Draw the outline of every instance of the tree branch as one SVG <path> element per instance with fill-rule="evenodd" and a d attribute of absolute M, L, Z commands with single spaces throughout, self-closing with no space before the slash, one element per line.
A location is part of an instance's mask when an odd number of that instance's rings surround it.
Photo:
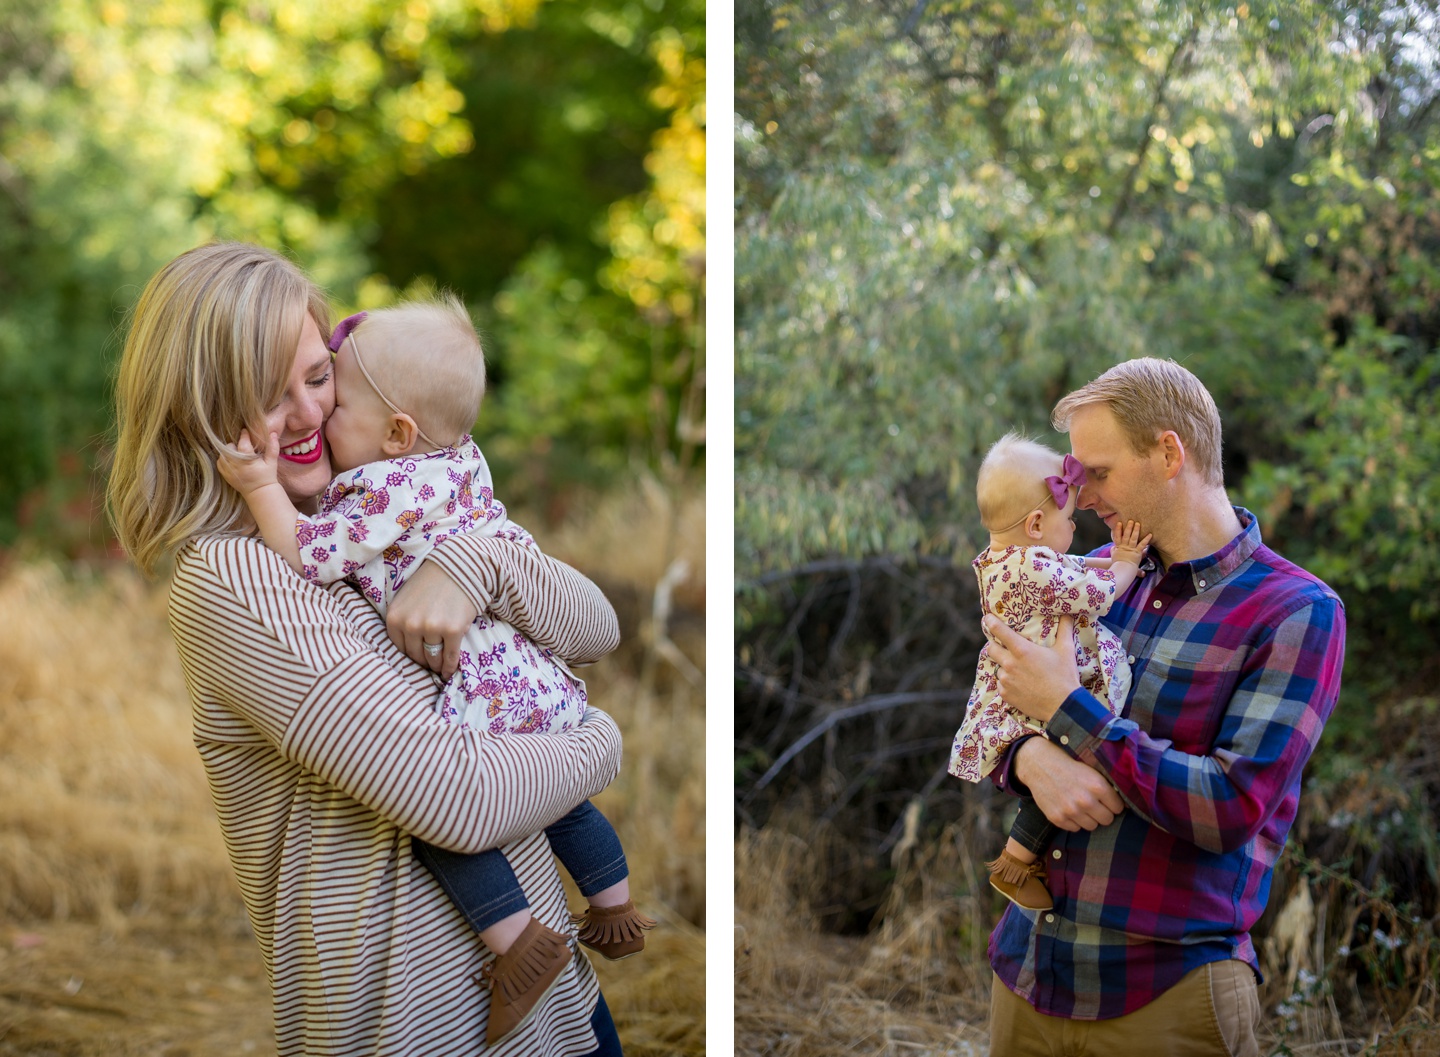
<path fill-rule="evenodd" d="M 1151 134 L 1165 101 L 1165 95 L 1181 61 L 1185 57 L 1197 36 L 1199 27 L 1198 22 L 1192 22 L 1190 31 L 1176 46 L 1168 58 L 1165 69 L 1156 84 L 1148 114 L 1135 151 L 1137 157 L 1127 172 L 1121 193 L 1106 229 L 1106 236 L 1112 238 L 1129 209 L 1140 170 L 1143 165 L 1151 143 Z"/>
<path fill-rule="evenodd" d="M 954 690 L 878 695 L 845 707 L 835 709 L 798 739 L 786 748 L 745 797 L 743 802 L 747 803 L 776 777 L 785 766 L 810 744 L 843 721 L 872 713 L 906 705 L 961 701 L 969 696 Z"/>

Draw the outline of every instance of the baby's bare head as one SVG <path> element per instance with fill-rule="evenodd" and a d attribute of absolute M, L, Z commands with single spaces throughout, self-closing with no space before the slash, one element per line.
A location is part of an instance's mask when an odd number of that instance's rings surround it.
<path fill-rule="evenodd" d="M 412 416 L 427 435 L 438 444 L 451 446 L 474 427 L 485 390 L 485 367 L 483 350 L 468 312 L 455 294 L 443 293 L 429 300 L 410 301 L 370 312 L 353 332 L 362 353 L 364 365 L 381 391 L 402 410 Z"/>
<path fill-rule="evenodd" d="M 1048 493 L 1044 481 L 1046 477 L 1062 474 L 1063 456 L 1046 446 L 1012 431 L 1005 435 L 990 448 L 977 474 L 977 497 L 982 523 L 992 533 L 1013 525 L 1042 503 Z"/>

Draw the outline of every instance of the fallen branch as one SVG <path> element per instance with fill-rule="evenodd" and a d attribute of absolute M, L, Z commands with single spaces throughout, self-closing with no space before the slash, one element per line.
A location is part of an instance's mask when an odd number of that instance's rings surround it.
<path fill-rule="evenodd" d="M 865 715 L 906 705 L 946 702 L 965 702 L 969 695 L 951 689 L 947 691 L 916 692 L 878 695 L 832 711 L 822 720 L 784 750 L 746 796 L 744 802 L 748 802 L 775 778 L 785 766 L 810 744 L 843 721 Z"/>

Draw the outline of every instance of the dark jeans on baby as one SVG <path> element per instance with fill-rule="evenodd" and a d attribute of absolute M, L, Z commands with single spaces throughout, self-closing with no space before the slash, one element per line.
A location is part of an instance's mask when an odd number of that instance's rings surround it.
<path fill-rule="evenodd" d="M 529 908 L 529 904 L 506 857 L 496 848 L 475 854 L 456 853 L 413 839 L 411 844 L 417 859 L 428 869 L 477 933 L 510 915 Z M 609 821 L 587 800 L 544 830 L 554 853 L 586 898 L 628 877 L 628 867 L 619 839 Z"/>
<path fill-rule="evenodd" d="M 1021 798 L 1021 805 L 1010 832 L 1010 836 L 1024 848 L 1038 856 L 1042 856 L 1056 832 L 1056 827 L 1051 823 L 1032 798 Z"/>

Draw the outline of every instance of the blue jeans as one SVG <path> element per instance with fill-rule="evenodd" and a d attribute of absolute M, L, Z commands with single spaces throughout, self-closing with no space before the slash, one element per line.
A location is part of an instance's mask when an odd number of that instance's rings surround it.
<path fill-rule="evenodd" d="M 431 873 L 477 933 L 514 913 L 528 909 L 529 904 L 506 857 L 497 849 L 471 854 L 455 853 L 412 838 L 414 855 Z M 619 839 L 609 821 L 587 800 L 544 830 L 554 853 L 586 898 L 628 877 L 628 867 Z"/>
<path fill-rule="evenodd" d="M 598 1044 L 597 1048 L 585 1057 L 623 1057 L 620 1040 L 604 997 L 600 993 L 591 1019 L 592 1029 L 596 1035 Z"/>

